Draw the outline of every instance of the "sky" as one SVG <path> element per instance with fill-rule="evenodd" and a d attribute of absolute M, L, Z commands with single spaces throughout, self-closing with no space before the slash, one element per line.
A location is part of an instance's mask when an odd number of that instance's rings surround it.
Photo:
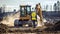
<path fill-rule="evenodd" d="M 32 5 L 30 6 L 35 7 L 36 4 L 40 3 L 42 8 L 43 8 L 44 5 L 52 5 L 58 1 L 60 1 L 60 0 L 0 0 L 0 6 L 4 5 L 13 9 L 17 9 L 18 10 L 19 9 L 19 5 Z"/>

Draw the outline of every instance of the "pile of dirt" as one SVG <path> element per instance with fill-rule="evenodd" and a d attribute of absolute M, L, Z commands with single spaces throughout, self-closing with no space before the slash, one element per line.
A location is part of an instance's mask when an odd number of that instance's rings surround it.
<path fill-rule="evenodd" d="M 4 24 L 1 23 L 0 26 L 0 33 L 4 33 L 7 32 L 8 28 L 8 26 Z"/>
<path fill-rule="evenodd" d="M 52 26 L 46 28 L 45 31 L 60 31 L 60 21 L 59 21 Z M 48 23 L 48 25 L 49 25 L 49 24 Z"/>

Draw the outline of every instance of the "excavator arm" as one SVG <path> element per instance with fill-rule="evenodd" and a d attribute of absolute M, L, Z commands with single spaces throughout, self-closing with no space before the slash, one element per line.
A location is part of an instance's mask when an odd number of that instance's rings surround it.
<path fill-rule="evenodd" d="M 36 10 L 38 15 L 40 18 L 40 19 L 41 24 L 43 20 L 41 19 L 43 18 L 42 13 L 41 5 L 39 4 L 36 5 Z"/>

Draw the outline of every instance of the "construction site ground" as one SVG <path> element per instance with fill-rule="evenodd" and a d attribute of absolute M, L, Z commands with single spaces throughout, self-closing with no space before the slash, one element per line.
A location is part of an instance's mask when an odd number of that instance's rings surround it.
<path fill-rule="evenodd" d="M 22 31 L 18 31 L 20 32 L 13 32 L 1 33 L 2 34 L 60 34 L 60 31 L 55 31 L 53 32 L 49 31 L 51 32 L 43 31 L 32 32 L 28 31 L 30 32 Z"/>
<path fill-rule="evenodd" d="M 3 30 L 1 34 L 56 34 L 60 34 L 60 31 L 44 31 L 44 28 L 46 28 L 44 25 L 43 27 L 39 27 L 35 28 L 31 27 L 25 27 L 15 28 L 11 27 L 6 30 L 6 31 L 8 31 L 3 33 Z"/>
<path fill-rule="evenodd" d="M 51 29 L 48 28 L 47 30 L 44 29 L 48 27 L 45 26 L 33 28 L 34 27 L 18 27 L 20 28 L 16 27 L 9 27 L 3 24 L 0 24 L 0 34 L 60 34 L 60 31 L 53 31 L 53 29 L 50 30 L 52 31 L 47 31 Z M 54 27 L 53 26 L 53 28 L 54 28 Z"/>

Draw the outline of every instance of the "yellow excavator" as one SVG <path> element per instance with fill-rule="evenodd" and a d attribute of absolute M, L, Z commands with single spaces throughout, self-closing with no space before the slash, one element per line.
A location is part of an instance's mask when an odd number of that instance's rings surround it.
<path fill-rule="evenodd" d="M 42 11 L 41 11 L 41 8 L 39 8 L 41 6 L 38 4 L 36 5 L 36 9 L 37 11 L 31 11 L 31 6 L 30 5 L 20 5 L 20 18 L 18 24 L 14 24 L 15 26 L 19 26 L 19 27 L 28 24 L 28 26 L 35 26 L 35 23 L 33 23 L 33 22 L 37 22 L 37 15 L 39 15 L 40 18 L 40 23 L 42 23 Z M 30 14 L 35 13 L 35 17 L 33 16 L 34 18 L 36 18 L 35 20 L 32 20 L 32 15 Z M 34 21 L 32 22 L 32 21 Z M 33 14 L 34 15 L 34 14 Z M 34 24 L 34 25 L 33 25 Z"/>
<path fill-rule="evenodd" d="M 30 5 L 20 5 L 20 17 L 19 17 L 21 19 L 17 20 L 18 22 L 15 22 L 13 27 L 8 27 L 6 26 L 6 27 L 3 26 L 5 28 L 4 30 L 5 30 L 7 33 L 8 31 L 18 31 L 24 29 L 24 28 L 14 28 L 14 26 L 16 27 L 23 27 L 24 26 L 25 27 L 25 26 L 32 27 L 32 26 L 35 26 L 35 24 L 36 22 L 39 23 L 37 25 L 40 25 L 40 23 L 42 23 L 43 21 L 42 11 L 39 4 L 36 5 L 36 11 L 31 11 L 31 6 Z M 39 15 L 39 18 L 38 18 L 40 22 L 37 22 L 38 20 L 37 20 L 37 15 Z M 8 28 L 8 30 L 6 30 L 6 27 Z M 3 30 L 1 26 L 1 30 Z M 27 30 L 26 28 L 25 30 Z M 30 29 L 30 28 L 27 28 Z M 36 18 L 36 19 L 35 19 Z M 40 18 L 40 19 L 39 18 Z M 34 28 L 33 28 L 34 29 Z M 39 28 L 40 29 L 40 28 Z M 29 30 L 28 30 L 29 31 Z M 1 32 L 2 32 L 2 31 Z"/>
<path fill-rule="evenodd" d="M 20 17 L 18 23 L 17 21 L 17 25 L 15 22 L 15 27 L 18 26 L 18 27 L 23 26 L 27 24 L 31 24 L 27 22 L 29 22 L 30 19 L 31 21 L 31 6 L 29 5 L 20 5 Z"/>

